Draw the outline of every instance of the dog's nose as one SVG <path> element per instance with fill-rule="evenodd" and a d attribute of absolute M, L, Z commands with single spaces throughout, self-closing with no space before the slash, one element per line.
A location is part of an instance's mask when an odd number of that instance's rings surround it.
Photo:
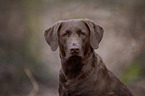
<path fill-rule="evenodd" d="M 79 53 L 79 47 L 77 46 L 71 46 L 70 49 L 71 52 L 74 53 Z"/>

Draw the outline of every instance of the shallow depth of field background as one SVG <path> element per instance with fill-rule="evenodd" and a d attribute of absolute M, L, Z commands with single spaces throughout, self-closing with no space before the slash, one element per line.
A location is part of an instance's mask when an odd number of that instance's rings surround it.
<path fill-rule="evenodd" d="M 103 27 L 105 31 L 103 39 L 101 42 L 98 50 L 95 50 L 103 59 L 106 65 L 113 73 L 119 77 L 122 82 L 126 84 L 131 91 L 135 96 L 145 96 L 145 0 L 2 0 L 0 3 L 0 96 L 58 96 L 57 87 L 58 89 L 58 74 L 60 67 L 59 51 L 52 52 L 46 42 L 44 38 L 44 31 L 54 24 L 56 22 L 60 20 L 74 19 L 83 18 L 87 18 L 93 20 L 97 24 Z"/>

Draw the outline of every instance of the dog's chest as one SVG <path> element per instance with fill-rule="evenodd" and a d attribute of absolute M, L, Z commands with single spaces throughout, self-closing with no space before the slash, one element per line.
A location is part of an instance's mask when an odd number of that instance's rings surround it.
<path fill-rule="evenodd" d="M 90 77 L 90 78 L 86 78 L 79 81 L 77 80 L 67 80 L 63 85 L 64 90 L 63 88 L 63 90 L 67 93 L 71 95 L 69 96 L 94 96 L 91 94 L 95 92 L 95 89 L 94 89 L 96 85 L 95 86 L 95 81 L 91 81 L 94 79 L 89 79 L 93 77 Z"/>

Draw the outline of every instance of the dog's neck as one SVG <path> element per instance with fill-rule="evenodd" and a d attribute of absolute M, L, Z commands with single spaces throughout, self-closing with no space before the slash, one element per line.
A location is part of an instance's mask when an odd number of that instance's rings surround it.
<path fill-rule="evenodd" d="M 92 67 L 90 66 L 93 66 L 94 59 L 93 58 L 95 53 L 93 49 L 91 49 L 86 55 L 84 58 L 78 57 L 72 57 L 68 59 L 65 59 L 65 57 L 61 57 L 61 62 L 63 73 L 67 79 L 73 79 L 81 75 L 81 73 L 85 73 L 90 71 L 89 70 L 91 70 Z M 91 64 L 93 65 L 88 65 Z M 85 72 L 82 71 L 84 71 L 85 69 Z M 88 70 L 86 70 L 87 68 Z"/>

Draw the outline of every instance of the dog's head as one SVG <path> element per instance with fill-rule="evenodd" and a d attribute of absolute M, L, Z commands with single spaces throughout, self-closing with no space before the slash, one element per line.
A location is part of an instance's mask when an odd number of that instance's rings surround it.
<path fill-rule="evenodd" d="M 47 42 L 50 46 L 53 51 L 55 51 L 58 47 L 59 46 L 61 54 L 63 57 L 68 58 L 78 56 L 83 58 L 88 52 L 88 51 L 92 49 L 90 48 L 97 49 L 101 40 L 103 36 L 103 28 L 98 25 L 97 25 L 93 22 L 87 19 L 71 19 L 73 20 L 68 20 L 59 22 L 54 25 L 48 29 L 46 30 L 44 35 Z"/>

